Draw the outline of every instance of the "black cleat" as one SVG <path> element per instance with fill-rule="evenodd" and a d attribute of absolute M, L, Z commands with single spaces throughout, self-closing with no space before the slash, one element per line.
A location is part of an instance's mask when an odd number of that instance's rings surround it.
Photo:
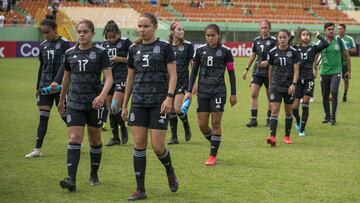
<path fill-rule="evenodd" d="M 343 98 L 343 102 L 347 102 L 347 97 L 344 93 Z"/>
<path fill-rule="evenodd" d="M 322 121 L 323 124 L 327 124 L 331 122 L 330 119 L 326 118 Z"/>
<path fill-rule="evenodd" d="M 336 121 L 337 120 L 333 119 L 330 121 L 331 125 L 336 125 Z"/>
<path fill-rule="evenodd" d="M 178 190 L 179 184 L 176 176 L 175 173 L 172 175 L 168 176 L 168 181 L 169 187 L 171 192 L 176 192 Z"/>
<path fill-rule="evenodd" d="M 268 119 L 266 119 L 266 124 L 263 126 L 268 127 L 270 126 L 270 120 Z"/>
<path fill-rule="evenodd" d="M 187 125 L 185 127 L 184 125 L 185 136 L 185 140 L 186 142 L 190 141 L 190 140 L 192 136 L 191 132 L 190 127 L 191 126 Z"/>
<path fill-rule="evenodd" d="M 70 192 L 75 192 L 76 190 L 76 185 L 75 181 L 68 177 L 64 178 L 63 180 L 59 181 L 59 186 L 60 184 L 61 188 L 65 189 L 66 187 L 69 191 Z"/>
<path fill-rule="evenodd" d="M 128 201 L 134 201 L 146 199 L 147 197 L 145 192 L 135 191 L 132 195 L 128 197 Z"/>
<path fill-rule="evenodd" d="M 128 132 L 126 126 L 121 126 L 121 134 L 122 132 L 121 142 L 122 144 L 126 144 L 128 141 Z"/>
<path fill-rule="evenodd" d="M 96 186 L 100 184 L 98 176 L 90 176 L 90 177 L 89 181 L 91 186 Z"/>
<path fill-rule="evenodd" d="M 120 140 L 119 139 L 111 138 L 107 144 L 105 145 L 107 146 L 120 145 Z"/>
<path fill-rule="evenodd" d="M 171 138 L 168 142 L 169 145 L 174 144 L 179 144 L 178 139 L 174 138 Z"/>
<path fill-rule="evenodd" d="M 257 120 L 251 119 L 248 124 L 245 125 L 250 128 L 251 127 L 256 127 L 257 125 Z"/>

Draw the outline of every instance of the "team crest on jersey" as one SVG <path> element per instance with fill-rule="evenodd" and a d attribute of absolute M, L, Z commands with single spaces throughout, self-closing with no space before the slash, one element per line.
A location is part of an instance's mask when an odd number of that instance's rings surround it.
<path fill-rule="evenodd" d="M 60 49 L 61 45 L 59 42 L 57 44 L 56 42 L 55 49 Z"/>
<path fill-rule="evenodd" d="M 337 43 L 334 47 L 335 50 L 339 50 L 339 45 Z"/>
<path fill-rule="evenodd" d="M 266 41 L 266 45 L 268 45 L 269 46 L 271 42 L 268 40 Z"/>
<path fill-rule="evenodd" d="M 96 59 L 96 53 L 94 52 L 90 52 L 89 57 L 91 59 Z"/>
<path fill-rule="evenodd" d="M 270 95 L 270 99 L 273 100 L 275 99 L 275 95 L 273 93 Z"/>
<path fill-rule="evenodd" d="M 159 46 L 155 46 L 153 49 L 153 52 L 156 54 L 160 53 L 160 47 Z"/>
<path fill-rule="evenodd" d="M 180 51 L 184 51 L 184 46 L 180 46 L 178 50 Z"/>
<path fill-rule="evenodd" d="M 222 51 L 221 50 L 217 50 L 216 55 L 217 56 L 219 57 L 222 56 Z"/>
<path fill-rule="evenodd" d="M 286 55 L 288 57 L 292 57 L 292 52 L 290 51 L 288 51 Z"/>
<path fill-rule="evenodd" d="M 116 46 L 119 50 L 122 46 L 121 42 L 118 42 Z"/>

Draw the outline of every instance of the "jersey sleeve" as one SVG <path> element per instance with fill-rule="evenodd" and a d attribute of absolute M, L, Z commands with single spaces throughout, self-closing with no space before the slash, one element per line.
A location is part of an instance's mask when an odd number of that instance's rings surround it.
<path fill-rule="evenodd" d="M 70 64 L 68 60 L 69 54 L 65 54 L 63 60 L 64 69 L 67 71 L 71 71 L 71 69 Z"/>
<path fill-rule="evenodd" d="M 134 62 L 133 51 L 132 47 L 129 48 L 128 57 L 128 63 L 127 63 L 129 68 L 134 69 L 135 67 L 134 66 Z"/>
<path fill-rule="evenodd" d="M 132 41 L 127 38 L 125 42 L 125 45 L 127 52 L 132 44 Z"/>
<path fill-rule="evenodd" d="M 294 64 L 299 64 L 301 60 L 300 59 L 300 52 L 295 50 L 293 50 L 293 55 L 294 57 L 293 58 Z"/>
<path fill-rule="evenodd" d="M 274 65 L 274 61 L 273 52 L 270 52 L 268 56 L 268 61 L 269 65 Z"/>
<path fill-rule="evenodd" d="M 175 55 L 173 50 L 170 44 L 167 44 L 165 47 L 164 52 L 164 56 L 166 63 L 172 63 L 172 62 L 176 61 Z"/>
<path fill-rule="evenodd" d="M 107 51 L 102 51 L 100 56 L 100 60 L 101 70 L 106 69 L 108 69 L 110 66 L 110 61 L 108 56 L 106 52 Z"/>
<path fill-rule="evenodd" d="M 200 53 L 199 55 L 200 51 L 201 53 L 200 48 L 196 49 L 196 51 L 194 53 L 193 58 L 193 62 L 197 64 L 200 64 Z"/>
<path fill-rule="evenodd" d="M 188 59 L 191 60 L 194 56 L 194 48 L 192 44 L 190 44 L 188 50 L 189 48 L 188 53 Z"/>
<path fill-rule="evenodd" d="M 233 56 L 230 50 L 226 49 L 225 54 L 226 52 L 225 59 L 225 63 L 233 62 L 234 60 Z"/>
<path fill-rule="evenodd" d="M 254 40 L 252 46 L 252 52 L 256 53 L 256 42 L 255 41 L 257 40 Z"/>
<path fill-rule="evenodd" d="M 67 49 L 68 50 L 70 47 L 70 42 L 69 41 L 65 41 L 63 45 L 63 50 L 62 48 L 63 52 L 62 50 L 62 55 L 64 55 Z"/>

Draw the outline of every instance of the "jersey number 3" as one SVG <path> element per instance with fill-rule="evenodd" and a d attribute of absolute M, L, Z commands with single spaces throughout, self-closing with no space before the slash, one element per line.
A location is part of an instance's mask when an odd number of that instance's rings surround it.
<path fill-rule="evenodd" d="M 148 59 L 149 55 L 144 55 L 141 57 L 143 57 L 142 61 L 143 61 L 146 63 L 141 66 L 145 67 L 149 67 L 149 57 Z"/>

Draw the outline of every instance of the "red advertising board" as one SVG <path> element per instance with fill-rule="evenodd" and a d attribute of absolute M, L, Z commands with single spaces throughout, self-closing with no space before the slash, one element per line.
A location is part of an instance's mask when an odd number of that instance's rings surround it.
<path fill-rule="evenodd" d="M 0 42 L 0 58 L 16 57 L 16 42 Z"/>

